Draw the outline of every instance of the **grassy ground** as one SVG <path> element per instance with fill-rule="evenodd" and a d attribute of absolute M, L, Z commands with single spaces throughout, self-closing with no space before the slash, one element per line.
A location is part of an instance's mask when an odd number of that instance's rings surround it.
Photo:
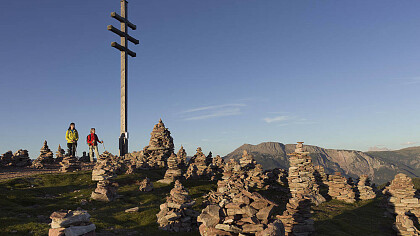
<path fill-rule="evenodd" d="M 174 234 L 158 230 L 155 216 L 159 210 L 159 205 L 163 203 L 172 186 L 154 182 L 163 177 L 164 171 L 155 170 L 119 176 L 116 180 L 120 186 L 118 192 L 122 197 L 111 203 L 105 203 L 88 200 L 97 183 L 91 181 L 91 171 L 85 171 L 76 173 L 54 174 L 44 174 L 30 177 L 14 179 L 0 182 L 0 229 L 1 235 L 46 235 L 49 229 L 48 220 L 49 215 L 54 211 L 62 209 L 76 209 L 80 207 L 88 211 L 92 218 L 92 222 L 96 224 L 98 235 L 108 235 L 112 234 L 123 235 L 199 235 L 198 232 Z M 384 210 L 379 207 L 380 199 L 352 204 L 347 204 L 337 201 L 329 201 L 313 209 L 316 229 L 318 235 L 392 235 L 392 219 L 383 217 Z M 197 203 L 195 209 L 200 210 L 204 194 L 216 188 L 215 182 L 201 181 L 187 181 L 183 183 Z M 286 202 L 286 194 L 277 190 L 262 190 L 258 192 L 279 204 L 278 214 L 283 210 Z M 154 192 L 146 193 L 138 191 L 138 182 L 147 176 L 152 179 L 155 188 Z M 125 213 L 124 210 L 136 206 L 141 207 L 138 213 Z M 81 205 L 84 200 L 88 201 L 86 205 Z M 416 186 L 420 182 L 416 180 Z"/>

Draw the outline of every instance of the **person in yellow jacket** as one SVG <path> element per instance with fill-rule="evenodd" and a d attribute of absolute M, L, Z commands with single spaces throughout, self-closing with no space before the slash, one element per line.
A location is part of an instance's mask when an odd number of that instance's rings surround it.
<path fill-rule="evenodd" d="M 78 132 L 75 128 L 75 124 L 73 123 L 71 123 L 66 133 L 66 138 L 67 142 L 68 152 L 70 156 L 75 156 L 77 146 L 77 142 L 79 138 Z"/>

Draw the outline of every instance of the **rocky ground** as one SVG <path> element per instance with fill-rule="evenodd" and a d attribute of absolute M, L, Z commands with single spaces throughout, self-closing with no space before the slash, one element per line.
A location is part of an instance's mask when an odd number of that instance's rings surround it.
<path fill-rule="evenodd" d="M 118 193 L 120 197 L 111 203 L 98 202 L 90 200 L 91 192 L 96 188 L 96 182 L 91 180 L 91 171 L 83 171 L 72 173 L 61 173 L 43 174 L 27 177 L 5 180 L 0 183 L 0 232 L 4 235 L 46 235 L 50 226 L 48 216 L 53 212 L 61 209 L 74 210 L 80 207 L 88 211 L 92 217 L 91 221 L 97 226 L 97 235 L 199 235 L 199 232 L 175 233 L 162 231 L 158 229 L 156 214 L 160 211 L 159 206 L 165 202 L 167 194 L 173 188 L 173 184 L 165 184 L 157 182 L 165 175 L 165 170 L 146 170 L 139 173 L 120 175 L 115 179 L 119 186 Z M 383 217 L 385 210 L 382 206 L 382 198 L 349 204 L 335 200 L 329 201 L 314 207 L 313 219 L 315 220 L 315 228 L 317 235 L 394 235 L 392 228 L 393 219 Z M 202 204 L 204 195 L 217 188 L 216 181 L 195 181 L 189 180 L 181 183 L 188 189 L 190 195 L 195 202 L 194 210 L 200 211 L 204 208 Z M 275 190 L 256 190 L 268 199 L 279 204 L 277 211 L 281 213 L 285 208 L 285 196 L 281 191 Z M 140 192 L 139 187 L 141 182 L 147 175 L 155 187 L 151 192 Z M 134 207 L 139 207 L 138 211 L 130 212 L 124 211 Z M 420 183 L 415 181 L 417 189 Z M 34 172 L 38 174 L 44 172 Z"/>

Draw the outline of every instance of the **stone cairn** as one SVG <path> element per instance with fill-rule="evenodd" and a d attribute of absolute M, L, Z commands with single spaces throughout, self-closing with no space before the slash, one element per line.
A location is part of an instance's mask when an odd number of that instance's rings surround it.
<path fill-rule="evenodd" d="M 166 160 L 170 157 L 173 152 L 174 154 L 174 149 L 173 138 L 172 138 L 169 130 L 165 126 L 161 119 L 160 119 L 158 124 L 155 125 L 151 133 L 151 137 L 148 145 L 143 150 L 143 155 L 146 157 L 147 163 L 150 168 L 162 168 L 166 166 Z"/>
<path fill-rule="evenodd" d="M 211 168 L 213 169 L 213 172 L 220 173 L 222 173 L 225 165 L 225 163 L 223 159 L 223 158 L 220 157 L 220 155 L 215 156 L 217 157 L 212 158 L 212 164 Z"/>
<path fill-rule="evenodd" d="M 49 148 L 47 144 L 47 141 L 45 140 L 43 145 L 40 151 L 40 153 L 39 157 L 35 160 L 33 161 L 32 166 L 36 168 L 44 168 L 45 166 L 45 164 L 50 164 L 54 163 L 54 157 L 53 153 Z"/>
<path fill-rule="evenodd" d="M 328 188 L 329 186 L 328 194 L 334 199 L 340 200 L 345 202 L 348 203 L 353 203 L 356 201 L 355 197 L 355 193 L 353 190 L 352 185 L 348 184 L 347 180 L 343 175 L 342 177 L 340 172 L 335 172 L 335 174 L 333 175 L 329 175 L 328 178 Z"/>
<path fill-rule="evenodd" d="M 420 235 L 420 231 L 414 225 L 413 220 L 417 222 L 420 218 L 420 201 L 415 195 L 416 190 L 413 183 L 411 178 L 406 175 L 402 173 L 398 173 L 395 177 L 391 182 L 391 184 L 384 189 L 383 192 L 387 198 L 387 209 L 389 213 L 396 216 L 396 221 L 394 225 L 394 229 L 397 233 L 397 235 Z"/>
<path fill-rule="evenodd" d="M 319 187 L 316 181 L 314 173 L 315 172 L 309 152 L 304 152 L 303 147 L 303 142 L 298 142 L 295 150 L 293 153 L 289 154 L 290 158 L 290 165 L 289 170 L 288 183 L 292 198 L 301 195 L 307 198 L 311 199 L 311 202 L 318 205 L 327 200 L 319 193 Z"/>
<path fill-rule="evenodd" d="M 176 156 L 177 156 L 179 163 L 179 168 L 180 168 L 185 171 L 185 170 L 187 167 L 187 154 L 185 150 L 182 145 L 181 146 Z"/>
<path fill-rule="evenodd" d="M 150 179 L 146 177 L 140 184 L 139 189 L 140 191 L 145 192 L 149 192 L 153 190 L 153 184 L 152 184 Z"/>
<path fill-rule="evenodd" d="M 274 209 L 277 205 L 261 196 L 259 193 L 251 193 L 244 189 L 242 184 L 232 180 L 226 187 L 215 192 L 210 192 L 207 197 L 208 201 L 208 205 L 202 211 L 197 220 L 198 222 L 202 223 L 199 228 L 200 234 L 204 236 L 225 235 L 256 235 L 260 236 L 267 235 L 284 235 L 284 230 L 281 221 L 274 219 Z"/>
<path fill-rule="evenodd" d="M 96 189 L 91 193 L 91 198 L 98 201 L 103 201 L 107 202 L 112 201 L 117 197 L 117 188 L 118 186 L 113 180 L 115 177 L 116 168 L 113 166 L 112 161 L 115 157 L 108 152 L 104 152 L 98 159 L 96 163 L 92 172 L 92 181 L 98 181 Z"/>
<path fill-rule="evenodd" d="M 203 153 L 201 147 L 197 147 L 197 152 L 191 159 L 187 170 L 185 176 L 186 179 L 207 179 L 211 178 L 212 174 L 212 171 L 209 165 L 211 163 L 211 159 L 209 160 Z"/>
<path fill-rule="evenodd" d="M 371 186 L 369 178 L 367 175 L 364 175 L 360 176 L 357 186 L 358 198 L 361 200 L 367 200 L 372 199 L 376 197 L 376 195 Z"/>
<path fill-rule="evenodd" d="M 28 154 L 28 152 L 29 151 L 20 149 L 13 154 L 12 151 L 9 151 L 0 156 L 0 167 L 4 166 L 4 167 L 8 166 L 17 167 L 22 167 L 29 166 L 31 165 L 31 161 Z"/>
<path fill-rule="evenodd" d="M 180 167 L 179 166 L 179 160 L 175 154 L 173 152 L 170 157 L 167 160 L 167 164 L 168 168 L 166 172 L 165 173 L 164 179 L 157 181 L 161 183 L 166 183 L 168 184 L 175 181 L 176 180 L 181 178 L 182 176 L 182 172 Z"/>
<path fill-rule="evenodd" d="M 85 210 L 81 210 L 71 211 L 71 210 L 67 212 L 65 211 L 61 211 L 53 212 L 50 217 L 52 219 L 51 228 L 49 231 L 49 236 L 63 236 L 67 235 L 76 236 L 95 236 L 96 225 L 90 222 L 90 216 Z"/>
<path fill-rule="evenodd" d="M 62 160 L 60 163 L 61 166 L 60 171 L 63 172 L 73 172 L 81 169 L 81 167 L 80 163 L 77 159 L 77 158 L 72 156 L 66 155 Z"/>
<path fill-rule="evenodd" d="M 325 171 L 324 167 L 320 165 L 316 165 L 318 166 L 314 166 L 314 174 L 317 184 L 321 186 L 323 185 L 326 186 L 328 181 L 328 176 Z"/>
<path fill-rule="evenodd" d="M 277 218 L 284 224 L 285 230 L 285 235 L 290 236 L 308 236 L 313 234 L 315 230 L 314 226 L 314 222 L 311 218 L 311 199 L 303 195 L 299 194 L 289 199 L 285 210 L 282 215 L 278 215 Z"/>
<path fill-rule="evenodd" d="M 189 232 L 197 228 L 197 224 L 196 219 L 199 214 L 195 211 L 191 209 L 195 203 L 190 197 L 187 190 L 183 186 L 179 180 L 175 180 L 174 188 L 170 192 L 169 196 L 166 197 L 166 202 L 160 205 L 160 212 L 156 215 L 158 224 L 160 229 L 168 231 L 176 232 L 185 231 Z"/>
<path fill-rule="evenodd" d="M 60 146 L 59 144 L 58 149 L 56 153 L 56 162 L 61 162 L 65 156 L 65 150 L 61 148 L 61 144 Z"/>

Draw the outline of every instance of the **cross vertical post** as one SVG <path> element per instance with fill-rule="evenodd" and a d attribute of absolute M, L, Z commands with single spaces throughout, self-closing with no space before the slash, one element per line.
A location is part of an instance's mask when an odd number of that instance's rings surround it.
<path fill-rule="evenodd" d="M 135 31 L 137 26 L 128 21 L 127 6 L 127 0 L 120 0 L 121 4 L 121 16 L 114 12 L 111 13 L 111 16 L 121 22 L 121 31 L 110 25 L 106 28 L 121 37 L 121 44 L 114 42 L 111 43 L 111 46 L 120 50 L 121 54 L 121 99 L 120 120 L 121 124 L 120 128 L 119 147 L 119 155 L 123 156 L 128 153 L 128 140 L 127 117 L 127 90 L 128 86 L 127 82 L 128 68 L 128 54 L 132 57 L 136 57 L 136 53 L 128 49 L 128 40 L 135 44 L 139 44 L 139 41 L 128 34 L 128 26 Z"/>

